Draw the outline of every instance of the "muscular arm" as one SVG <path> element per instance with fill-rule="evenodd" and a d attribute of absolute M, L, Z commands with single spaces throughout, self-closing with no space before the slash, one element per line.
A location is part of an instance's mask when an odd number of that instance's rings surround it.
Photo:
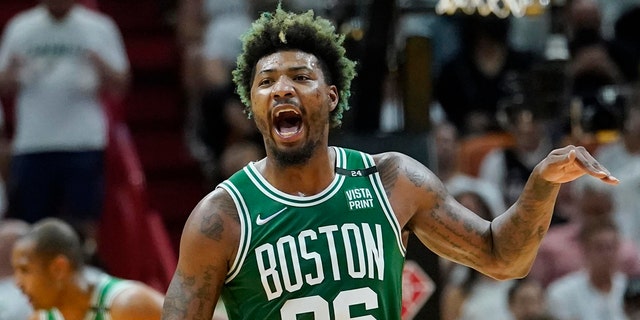
<path fill-rule="evenodd" d="M 235 256 L 239 240 L 239 222 L 234 204 L 226 192 L 220 189 L 216 189 L 198 204 L 186 222 L 180 245 L 180 254 L 177 269 L 168 289 L 164 303 L 162 319 L 166 320 L 175 319 L 211 319 L 217 302 L 228 270 Z"/>
<path fill-rule="evenodd" d="M 483 220 L 460 204 L 449 194 L 440 180 L 430 171 L 417 161 L 398 153 L 387 153 L 376 156 L 376 162 L 392 205 L 404 232 L 413 232 L 428 247 L 439 255 L 470 267 L 497 279 L 504 279 L 524 276 L 528 272 L 540 243 L 548 228 L 555 202 L 561 183 L 571 181 L 585 174 L 590 174 L 606 182 L 614 184 L 618 182 L 583 149 L 571 146 L 555 150 L 546 158 L 536 166 L 519 199 L 514 205 L 492 222 Z"/>

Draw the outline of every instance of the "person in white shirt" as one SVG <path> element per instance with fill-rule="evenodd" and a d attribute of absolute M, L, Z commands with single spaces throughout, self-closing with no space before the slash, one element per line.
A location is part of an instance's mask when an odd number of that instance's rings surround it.
<path fill-rule="evenodd" d="M 7 23 L 0 46 L 0 89 L 3 93 L 15 95 L 15 132 L 12 141 L 11 178 L 8 182 L 9 214 L 31 223 L 47 216 L 58 216 L 73 224 L 86 240 L 87 248 L 95 248 L 95 226 L 102 209 L 104 182 L 104 151 L 107 143 L 108 122 L 101 94 L 108 93 L 120 98 L 125 91 L 129 81 L 129 64 L 121 35 L 114 21 L 105 15 L 82 6 L 74 0 L 42 0 L 40 4 L 16 15 Z"/>
<path fill-rule="evenodd" d="M 616 262 L 619 251 L 620 237 L 616 226 L 612 219 L 608 217 L 601 216 L 593 219 L 583 225 L 580 234 L 580 240 L 583 247 L 583 253 L 585 260 L 585 267 L 581 270 L 573 272 L 552 282 L 547 288 L 549 308 L 550 313 L 560 320 L 580 319 L 585 320 L 626 320 L 623 305 L 623 298 L 628 278 L 620 271 Z"/>

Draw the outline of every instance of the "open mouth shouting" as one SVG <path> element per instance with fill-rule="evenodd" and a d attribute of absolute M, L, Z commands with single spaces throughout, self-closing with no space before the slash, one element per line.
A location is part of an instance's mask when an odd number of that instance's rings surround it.
<path fill-rule="evenodd" d="M 272 114 L 274 128 L 277 135 L 285 141 L 292 141 L 297 139 L 301 134 L 303 130 L 303 125 L 302 116 L 299 110 L 288 105 L 284 106 L 279 106 L 275 108 Z"/>

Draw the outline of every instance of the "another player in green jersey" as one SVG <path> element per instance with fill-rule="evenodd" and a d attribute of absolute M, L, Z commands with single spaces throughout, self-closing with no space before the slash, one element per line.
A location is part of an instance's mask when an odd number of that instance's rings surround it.
<path fill-rule="evenodd" d="M 587 174 L 614 185 L 618 181 L 582 147 L 569 146 L 553 151 L 536 166 L 517 203 L 491 222 L 481 219 L 453 199 L 437 177 L 419 162 L 401 153 L 391 152 L 372 155 L 328 145 L 329 129 L 338 125 L 347 106 L 351 81 L 355 74 L 353 62 L 346 58 L 341 38 L 328 20 L 314 16 L 313 12 L 294 15 L 279 8 L 271 13 L 263 13 L 243 38 L 244 47 L 234 74 L 237 91 L 263 135 L 267 157 L 247 166 L 206 196 L 194 209 L 185 226 L 181 241 L 179 262 L 165 299 L 163 319 L 210 319 L 219 298 L 223 299 L 230 319 L 400 319 L 401 273 L 408 234 L 414 233 L 429 249 L 446 258 L 468 266 L 497 279 L 518 278 L 527 274 L 542 238 L 548 228 L 560 185 Z"/>
<path fill-rule="evenodd" d="M 69 224 L 57 218 L 46 218 L 35 223 L 27 234 L 23 236 L 14 244 L 12 252 L 12 264 L 17 285 L 28 298 L 35 311 L 30 319 L 57 320 L 155 320 L 161 317 L 163 294 L 143 283 L 136 281 L 119 279 L 108 275 L 99 270 L 85 268 L 84 257 L 79 237 Z"/>

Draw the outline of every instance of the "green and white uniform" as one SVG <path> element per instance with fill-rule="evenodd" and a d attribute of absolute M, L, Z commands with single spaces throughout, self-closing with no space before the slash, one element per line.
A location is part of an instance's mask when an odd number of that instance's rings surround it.
<path fill-rule="evenodd" d="M 400 319 L 401 307 L 401 285 L 405 251 L 398 222 L 392 210 L 371 156 L 362 152 L 341 148 L 333 148 L 336 152 L 336 174 L 330 185 L 320 193 L 309 197 L 292 196 L 277 190 L 264 179 L 252 163 L 219 185 L 231 195 L 239 212 L 241 236 L 238 252 L 225 281 L 222 297 L 230 319 L 281 319 L 285 320 L 312 319 L 318 320 L 333 319 Z"/>
<path fill-rule="evenodd" d="M 109 311 L 114 298 L 123 291 L 133 286 L 134 282 L 117 278 L 105 274 L 100 276 L 99 280 L 93 291 L 91 299 L 91 307 L 84 317 L 84 320 L 112 320 Z M 46 311 L 38 311 L 37 319 L 42 320 L 65 320 L 63 316 L 58 309 L 54 308 Z"/>

